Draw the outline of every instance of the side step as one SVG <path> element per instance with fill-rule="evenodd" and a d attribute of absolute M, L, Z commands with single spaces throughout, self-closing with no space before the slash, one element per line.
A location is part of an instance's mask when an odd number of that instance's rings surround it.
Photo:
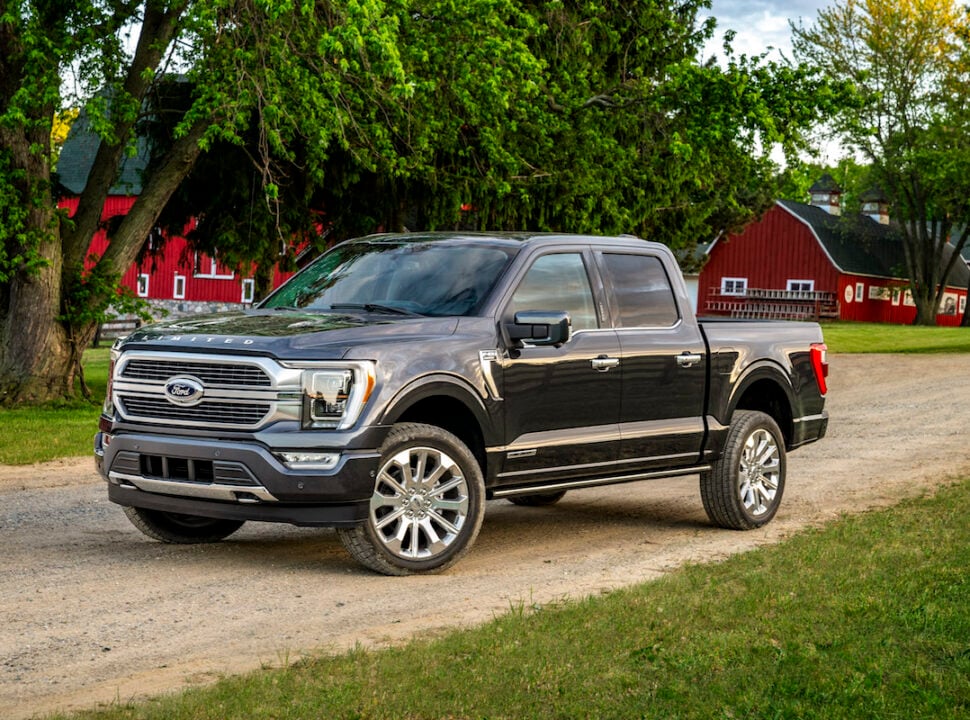
<path fill-rule="evenodd" d="M 489 498 L 502 498 L 519 495 L 544 493 L 625 483 L 643 480 L 683 476 L 711 470 L 711 465 L 699 465 L 680 469 L 638 473 L 625 475 L 552 482 L 547 482 L 518 486 L 507 488 L 503 487 L 489 491 Z"/>

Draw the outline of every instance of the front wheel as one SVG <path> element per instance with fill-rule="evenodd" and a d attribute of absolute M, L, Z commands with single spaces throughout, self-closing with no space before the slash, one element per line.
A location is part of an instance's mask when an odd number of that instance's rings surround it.
<path fill-rule="evenodd" d="M 757 411 L 738 410 L 732 421 L 721 458 L 713 464 L 711 470 L 700 474 L 700 488 L 703 505 L 711 521 L 721 527 L 742 530 L 755 529 L 768 523 L 777 512 L 785 488 L 786 462 L 784 438 L 776 422 L 767 414 Z"/>
<path fill-rule="evenodd" d="M 243 525 L 244 521 L 208 518 L 125 506 L 124 512 L 132 524 L 147 536 L 163 542 L 179 544 L 189 544 L 218 542 L 232 534 Z"/>
<path fill-rule="evenodd" d="M 393 427 L 381 448 L 381 457 L 367 519 L 362 525 L 337 530 L 345 547 L 356 560 L 368 568 L 387 575 L 402 575 L 437 572 L 453 565 L 472 545 L 482 524 L 485 492 L 482 472 L 473 454 L 459 438 L 436 426 L 414 423 L 402 423 Z"/>

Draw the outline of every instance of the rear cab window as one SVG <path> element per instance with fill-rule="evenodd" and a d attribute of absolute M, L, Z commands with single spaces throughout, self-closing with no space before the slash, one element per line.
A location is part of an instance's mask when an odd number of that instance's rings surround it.
<path fill-rule="evenodd" d="M 680 319 L 680 314 L 674 294 L 672 284 L 660 258 L 648 254 L 604 252 L 598 254 L 607 285 L 611 287 L 615 328 L 645 327 L 673 327 Z"/>

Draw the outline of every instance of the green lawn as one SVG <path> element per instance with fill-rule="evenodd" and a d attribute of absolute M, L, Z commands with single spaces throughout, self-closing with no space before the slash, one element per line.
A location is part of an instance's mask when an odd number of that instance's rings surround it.
<path fill-rule="evenodd" d="M 521 605 L 482 627 L 383 651 L 360 651 L 305 661 L 281 670 L 266 670 L 146 703 L 116 706 L 79 717 L 94 719 L 191 720 L 361 718 L 762 718 L 844 719 L 970 717 L 970 524 L 965 517 L 970 501 L 970 481 L 965 480 L 930 499 L 907 502 L 889 510 L 854 516 L 718 564 L 692 566 L 655 581 L 600 597 L 541 607 Z"/>
<path fill-rule="evenodd" d="M 48 406 L 13 409 L 0 409 L 0 422 L 3 428 L 0 434 L 0 464 L 13 465 L 34 463 L 66 457 L 90 454 L 106 389 L 109 358 L 109 348 L 100 348 L 87 350 L 84 357 L 85 376 L 92 393 L 91 403 L 81 400 L 68 404 L 61 403 Z"/>
<path fill-rule="evenodd" d="M 840 322 L 822 324 L 824 336 L 830 352 L 837 353 L 939 353 L 948 352 L 963 353 L 970 352 L 970 328 L 952 327 L 935 327 L 892 325 L 873 323 Z"/>

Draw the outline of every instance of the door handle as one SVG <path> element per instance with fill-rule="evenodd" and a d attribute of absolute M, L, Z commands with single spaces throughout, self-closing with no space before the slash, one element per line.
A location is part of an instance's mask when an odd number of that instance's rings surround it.
<path fill-rule="evenodd" d="M 677 356 L 677 362 L 678 366 L 685 368 L 691 367 L 702 360 L 702 356 L 699 354 L 685 352 Z"/>
<path fill-rule="evenodd" d="M 613 358 L 605 355 L 601 355 L 591 360 L 592 368 L 600 372 L 606 372 L 613 368 L 618 366 L 620 361 L 618 358 Z"/>

